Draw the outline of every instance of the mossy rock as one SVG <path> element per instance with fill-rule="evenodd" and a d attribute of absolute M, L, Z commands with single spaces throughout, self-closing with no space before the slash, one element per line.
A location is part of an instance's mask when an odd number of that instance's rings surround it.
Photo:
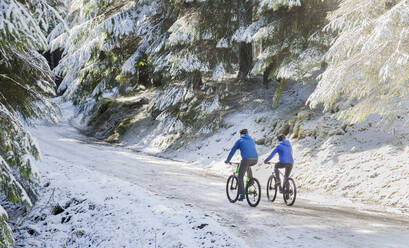
<path fill-rule="evenodd" d="M 294 119 L 290 119 L 289 121 L 288 119 L 287 125 L 289 126 L 289 130 L 286 135 L 293 132 L 295 126 L 296 120 Z"/>
<path fill-rule="evenodd" d="M 256 123 L 260 123 L 265 122 L 265 117 L 258 117 L 255 121 Z"/>
<path fill-rule="evenodd" d="M 264 145 L 266 141 L 266 139 L 265 138 L 261 138 L 259 139 L 255 139 L 255 143 L 258 145 Z"/>
<path fill-rule="evenodd" d="M 271 127 L 273 131 L 277 126 L 278 121 L 277 120 L 273 120 L 271 123 Z"/>
<path fill-rule="evenodd" d="M 344 123 L 344 124 L 341 125 L 341 128 L 344 132 L 345 134 L 347 131 L 347 129 L 348 125 Z"/>
<path fill-rule="evenodd" d="M 284 122 L 286 123 L 282 123 L 279 127 L 279 130 L 278 128 L 276 133 L 278 134 L 282 134 L 286 135 L 290 132 L 291 126 L 289 122 Z"/>
<path fill-rule="evenodd" d="M 329 136 L 339 135 L 343 135 L 346 133 L 341 129 L 335 129 L 337 130 L 333 130 L 329 132 Z"/>
<path fill-rule="evenodd" d="M 297 113 L 297 119 L 300 120 L 310 120 L 312 116 L 312 112 L 307 110 L 303 110 Z"/>
<path fill-rule="evenodd" d="M 318 137 L 322 139 L 329 136 L 329 131 L 326 129 L 321 129 L 319 130 L 318 131 Z"/>
<path fill-rule="evenodd" d="M 294 127 L 293 129 L 292 138 L 295 139 L 300 138 L 300 132 L 302 124 L 302 122 L 297 122 Z"/>

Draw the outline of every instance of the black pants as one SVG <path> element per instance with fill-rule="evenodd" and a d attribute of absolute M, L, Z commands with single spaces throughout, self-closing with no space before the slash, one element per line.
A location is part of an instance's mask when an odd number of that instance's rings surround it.
<path fill-rule="evenodd" d="M 285 168 L 284 181 L 285 182 L 289 177 L 293 167 L 293 164 L 285 163 L 276 163 L 275 166 L 275 174 L 278 181 L 276 182 L 279 183 L 280 181 L 280 176 L 279 169 L 281 168 Z"/>
<path fill-rule="evenodd" d="M 238 181 L 238 194 L 243 194 L 244 192 L 244 183 L 243 178 L 245 173 L 247 172 L 247 176 L 250 178 L 252 178 L 253 177 L 251 167 L 252 166 L 256 164 L 258 160 L 256 159 L 243 159 L 240 164 L 239 170 Z"/>

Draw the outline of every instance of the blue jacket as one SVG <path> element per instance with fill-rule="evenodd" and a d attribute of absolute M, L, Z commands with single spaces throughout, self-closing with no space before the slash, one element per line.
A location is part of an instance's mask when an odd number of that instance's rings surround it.
<path fill-rule="evenodd" d="M 277 152 L 278 152 L 279 156 L 279 162 L 282 163 L 286 163 L 293 164 L 294 162 L 292 154 L 292 148 L 290 142 L 287 140 L 282 140 L 279 145 L 277 145 L 270 155 L 265 161 L 266 162 L 270 161 Z"/>
<path fill-rule="evenodd" d="M 249 135 L 245 134 L 241 136 L 239 140 L 237 140 L 230 152 L 226 161 L 226 162 L 230 162 L 230 161 L 237 149 L 240 149 L 241 154 L 242 158 L 243 159 L 258 158 L 258 155 L 256 149 L 254 140 L 249 136 Z"/>

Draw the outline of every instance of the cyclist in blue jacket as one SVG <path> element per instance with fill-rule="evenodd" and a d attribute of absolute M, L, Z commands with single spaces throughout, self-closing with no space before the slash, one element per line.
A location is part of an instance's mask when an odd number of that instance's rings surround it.
<path fill-rule="evenodd" d="M 256 149 L 254 140 L 248 135 L 248 130 L 243 128 L 240 132 L 240 139 L 236 141 L 227 158 L 225 163 L 230 163 L 230 161 L 237 149 L 240 149 L 241 154 L 242 158 L 239 169 L 238 182 L 238 193 L 239 195 L 238 200 L 241 201 L 244 199 L 244 185 L 243 178 L 246 171 L 249 178 L 252 178 L 252 172 L 250 166 L 257 164 L 258 159 L 258 155 Z"/>
<path fill-rule="evenodd" d="M 279 187 L 280 192 L 282 192 L 282 189 L 280 181 L 280 174 L 278 169 L 281 168 L 285 168 L 284 182 L 288 179 L 292 170 L 294 162 L 292 154 L 292 148 L 290 143 L 283 134 L 281 134 L 277 136 L 277 138 L 280 142 L 275 148 L 269 156 L 265 159 L 264 164 L 268 164 L 275 154 L 278 153 L 279 155 L 279 162 L 275 164 L 275 174 L 277 179 L 276 186 L 280 186 Z"/>

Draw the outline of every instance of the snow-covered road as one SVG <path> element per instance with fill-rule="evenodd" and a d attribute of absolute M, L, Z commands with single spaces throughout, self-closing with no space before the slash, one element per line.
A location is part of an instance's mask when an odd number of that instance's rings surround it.
<path fill-rule="evenodd" d="M 67 246 L 81 247 L 89 242 L 90 246 L 117 247 L 116 243 L 126 247 L 227 247 L 360 247 L 409 247 L 409 218 L 379 212 L 359 210 L 341 206 L 327 205 L 304 199 L 302 191 L 293 207 L 286 207 L 280 198 L 273 205 L 267 202 L 264 189 L 266 182 L 262 180 L 262 201 L 257 208 L 250 208 L 245 201 L 234 204 L 228 203 L 225 193 L 225 184 L 226 178 L 189 164 L 159 158 L 90 140 L 65 122 L 55 126 L 40 126 L 32 131 L 38 142 L 43 153 L 43 161 L 38 165 L 44 180 L 49 180 L 59 193 L 86 199 L 102 206 L 107 199 L 118 200 L 119 204 L 111 203 L 104 211 L 118 212 L 116 222 L 109 221 L 109 225 L 103 221 L 97 222 L 85 219 L 74 221 L 69 230 L 54 228 L 54 235 L 46 235 L 47 229 L 41 228 L 39 223 L 30 223 L 36 226 L 37 237 L 21 236 L 21 240 L 16 243 L 22 247 L 26 241 L 34 246 L 51 247 L 53 243 L 63 239 Z M 166 239 L 159 237 L 155 234 L 154 239 L 136 238 L 132 230 L 140 228 L 144 230 L 151 227 L 161 233 L 166 232 L 171 234 Z M 79 235 L 82 241 L 72 242 L 73 229 L 82 225 L 82 229 L 87 228 L 86 221 L 91 230 L 84 230 L 93 238 L 85 239 L 83 234 Z M 115 229 L 116 224 L 120 230 L 120 235 L 111 235 L 108 241 L 104 242 L 104 225 L 107 233 Z M 168 214 L 157 215 L 159 206 L 168 210 Z M 98 213 L 83 216 L 83 218 L 94 218 Z M 146 220 L 137 222 L 131 221 L 140 218 L 145 215 Z M 149 215 L 158 221 L 150 223 Z M 43 225 L 49 225 L 53 223 L 51 218 L 48 223 Z M 64 237 L 68 232 L 72 238 Z"/>

